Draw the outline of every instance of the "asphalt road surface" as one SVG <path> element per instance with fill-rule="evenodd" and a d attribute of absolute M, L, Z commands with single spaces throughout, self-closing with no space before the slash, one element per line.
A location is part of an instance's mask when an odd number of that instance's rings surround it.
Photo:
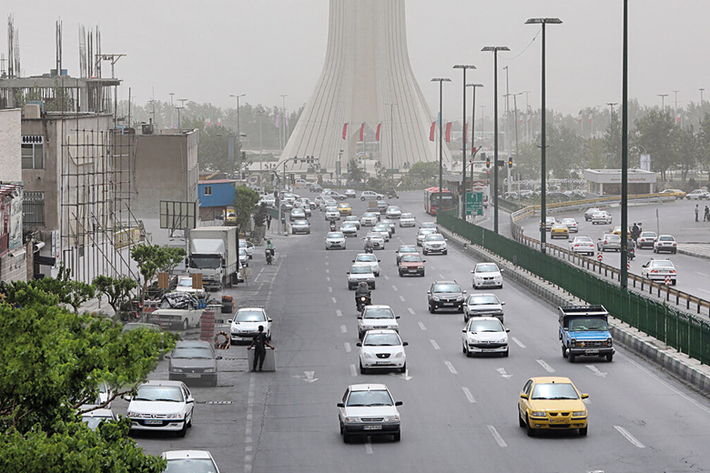
<path fill-rule="evenodd" d="M 508 280 L 496 293 L 505 303 L 505 322 L 510 331 L 510 358 L 466 358 L 461 351 L 462 315 L 456 312 L 428 314 L 425 293 L 433 279 L 456 279 L 470 292 L 470 271 L 476 262 L 450 244 L 448 256 L 426 256 L 426 278 L 397 276 L 394 251 L 401 242 L 413 243 L 416 229 L 398 229 L 385 250 L 376 251 L 382 268 L 372 303 L 390 305 L 400 317 L 400 333 L 407 346 L 407 374 L 358 374 L 356 314 L 353 291 L 347 290 L 346 273 L 355 254 L 362 251 L 362 240 L 350 238 L 347 250 L 323 250 L 326 225 L 318 210 L 313 214 L 313 234 L 276 239 L 277 256 L 275 264 L 267 267 L 258 247 L 252 262 L 254 280 L 229 291 L 240 306 L 263 305 L 274 319 L 273 335 L 277 372 L 248 373 L 244 345 L 223 351 L 219 387 L 192 389 L 197 402 L 193 426 L 185 438 L 156 434 L 136 435 L 137 442 L 151 455 L 174 449 L 205 449 L 211 451 L 223 472 L 358 472 L 404 471 L 549 472 L 684 472 L 710 471 L 710 401 L 622 347 L 611 364 L 592 357 L 572 364 L 561 357 L 556 310 Z M 530 376 L 568 375 L 582 392 L 589 393 L 589 436 L 581 437 L 574 431 L 544 433 L 530 439 L 518 425 L 516 404 L 522 386 Z M 397 400 L 402 400 L 402 442 L 375 438 L 345 444 L 339 434 L 336 405 L 348 384 L 365 382 L 386 383 Z M 408 193 L 394 203 L 416 214 L 419 221 L 433 219 L 423 215 L 420 193 Z M 167 378 L 165 361 L 160 364 L 152 378 Z M 356 215 L 362 215 L 366 204 L 353 200 Z M 118 402 L 117 411 L 125 414 L 125 403 Z"/>

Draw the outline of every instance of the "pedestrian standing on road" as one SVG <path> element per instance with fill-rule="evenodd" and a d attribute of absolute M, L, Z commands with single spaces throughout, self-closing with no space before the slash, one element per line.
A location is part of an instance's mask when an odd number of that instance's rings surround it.
<path fill-rule="evenodd" d="M 257 371 L 257 364 L 258 366 L 258 371 L 262 371 L 266 353 L 266 345 L 273 350 L 276 348 L 270 344 L 267 339 L 267 336 L 264 332 L 264 328 L 261 324 L 258 328 L 258 334 L 253 339 L 252 344 L 246 349 L 250 350 L 253 346 L 255 350 L 252 372 Z"/>
<path fill-rule="evenodd" d="M 636 242 L 636 241 L 640 235 L 640 228 L 637 223 L 634 223 L 632 228 L 631 231 L 631 237 L 634 242 Z"/>
<path fill-rule="evenodd" d="M 695 221 L 698 222 L 699 220 L 699 204 L 696 204 L 695 211 Z"/>
<path fill-rule="evenodd" d="M 710 209 L 706 204 L 704 211 L 704 221 L 710 221 Z"/>
<path fill-rule="evenodd" d="M 270 229 L 271 221 L 272 218 L 270 213 L 268 213 L 266 218 L 267 230 L 269 230 Z"/>

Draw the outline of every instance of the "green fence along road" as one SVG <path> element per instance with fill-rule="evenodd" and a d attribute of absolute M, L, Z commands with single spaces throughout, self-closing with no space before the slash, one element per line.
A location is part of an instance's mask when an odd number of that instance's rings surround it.
<path fill-rule="evenodd" d="M 603 304 L 612 316 L 686 354 L 706 364 L 710 363 L 710 321 L 678 311 L 665 304 L 651 300 L 643 295 L 625 290 L 618 286 L 600 279 L 594 275 L 493 232 L 465 221 L 448 212 L 442 212 L 437 215 L 438 224 L 474 244 L 481 246 L 520 267 L 562 288 L 571 294 L 591 304 Z"/>

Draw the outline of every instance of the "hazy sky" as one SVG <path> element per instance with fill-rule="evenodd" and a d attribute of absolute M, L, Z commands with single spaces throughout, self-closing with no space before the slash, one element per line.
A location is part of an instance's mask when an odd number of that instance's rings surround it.
<path fill-rule="evenodd" d="M 118 97 L 127 98 L 129 85 L 136 103 L 146 103 L 154 93 L 157 100 L 169 101 L 171 96 L 228 107 L 236 104 L 228 95 L 246 93 L 245 102 L 270 106 L 281 105 L 280 94 L 287 94 L 286 107 L 293 110 L 308 100 L 323 66 L 328 28 L 328 0 L 173 0 L 169 1 L 3 0 L 0 7 L 4 27 L 6 15 L 13 14 L 20 37 L 22 75 L 38 75 L 54 67 L 54 25 L 57 18 L 63 20 L 64 66 L 71 75 L 78 75 L 78 25 L 101 28 L 103 53 L 126 53 L 116 66 L 116 75 L 124 81 Z M 477 105 L 485 105 L 487 117 L 492 113 L 493 54 L 479 52 L 485 45 L 507 45 L 512 52 L 499 55 L 499 93 L 505 90 L 504 66 L 509 66 L 510 93 L 529 91 L 529 104 L 539 108 L 541 43 L 538 26 L 523 24 L 528 17 L 560 17 L 564 24 L 547 26 L 547 106 L 563 113 L 577 114 L 581 108 L 621 101 L 622 0 L 406 0 L 409 53 L 413 69 L 432 110 L 438 108 L 438 85 L 429 81 L 433 77 L 450 77 L 453 82 L 445 86 L 444 116 L 455 119 L 461 115 L 461 71 L 451 69 L 457 63 L 473 63 L 478 69 L 468 73 L 467 81 L 485 84 L 477 97 Z M 630 96 L 645 105 L 661 105 L 659 94 L 668 94 L 666 105 L 674 106 L 674 90 L 678 90 L 678 107 L 700 100 L 699 88 L 707 86 L 710 100 L 710 62 L 706 59 L 710 44 L 710 0 L 629 0 L 630 50 Z M 6 34 L 1 35 L 0 49 L 7 58 Z M 526 94 L 518 97 L 518 107 L 525 106 Z M 104 67 L 104 75 L 110 75 L 110 67 Z"/>

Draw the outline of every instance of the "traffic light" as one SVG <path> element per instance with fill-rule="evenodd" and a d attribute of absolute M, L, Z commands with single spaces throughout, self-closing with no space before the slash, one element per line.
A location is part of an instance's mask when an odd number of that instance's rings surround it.
<path fill-rule="evenodd" d="M 490 168 L 490 159 L 487 155 L 485 156 L 486 162 L 486 168 Z"/>
<path fill-rule="evenodd" d="M 513 164 L 513 160 L 511 155 L 508 160 L 508 167 L 511 168 L 512 168 Z"/>
<path fill-rule="evenodd" d="M 241 152 L 241 157 L 244 162 L 246 159 L 246 152 L 244 151 Z"/>

